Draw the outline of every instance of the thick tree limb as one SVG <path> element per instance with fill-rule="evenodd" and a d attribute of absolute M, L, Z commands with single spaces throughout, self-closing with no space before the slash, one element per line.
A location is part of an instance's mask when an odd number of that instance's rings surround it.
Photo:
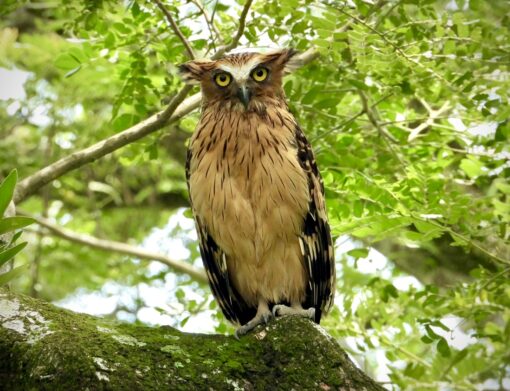
<path fill-rule="evenodd" d="M 170 267 L 174 270 L 181 273 L 187 274 L 195 280 L 200 282 L 207 283 L 207 278 L 203 270 L 198 269 L 187 263 L 172 259 L 162 254 L 149 251 L 123 243 L 101 239 L 88 235 L 77 233 L 65 228 L 59 227 L 58 225 L 51 223 L 48 219 L 34 216 L 34 218 L 39 225 L 47 229 L 52 234 L 67 240 L 83 244 L 95 248 L 112 252 L 115 252 L 147 260 L 154 260 L 162 263 Z"/>
<path fill-rule="evenodd" d="M 57 308 L 50 304 L 0 289 L 0 383 L 3 389 L 16 390 L 36 389 L 41 390 L 163 390 L 337 390 L 382 391 L 382 387 L 372 380 L 353 364 L 337 342 L 320 327 L 306 319 L 290 317 L 277 319 L 238 340 L 231 336 L 182 333 L 170 327 L 151 328 L 138 325 L 115 323 Z"/>

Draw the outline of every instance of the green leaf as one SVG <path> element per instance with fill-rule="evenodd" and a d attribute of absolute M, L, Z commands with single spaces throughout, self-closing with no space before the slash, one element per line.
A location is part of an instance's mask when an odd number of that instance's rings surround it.
<path fill-rule="evenodd" d="M 479 160 L 471 159 L 463 159 L 460 164 L 461 169 L 467 174 L 469 178 L 473 179 L 479 176 L 483 173 L 482 169 L 483 165 Z"/>
<path fill-rule="evenodd" d="M 394 285 L 393 284 L 389 284 L 384 287 L 384 290 L 388 295 L 389 296 L 396 298 L 398 297 L 398 291 Z"/>
<path fill-rule="evenodd" d="M 442 338 L 437 334 L 436 334 L 430 326 L 431 325 L 426 325 L 425 327 L 428 337 L 434 340 Z"/>
<path fill-rule="evenodd" d="M 320 94 L 320 93 L 323 88 L 324 87 L 316 86 L 314 87 L 313 87 L 305 94 L 301 100 L 301 103 L 304 104 L 310 104 L 314 102 L 318 94 Z"/>
<path fill-rule="evenodd" d="M 18 216 L 14 217 L 11 217 L 0 219 L 0 235 L 18 229 L 22 228 L 34 223 L 35 221 L 34 219 L 27 217 Z"/>
<path fill-rule="evenodd" d="M 449 365 L 452 367 L 459 363 L 461 361 L 467 356 L 469 351 L 467 350 L 469 349 L 465 348 L 457 353 L 452 360 L 451 364 Z"/>
<path fill-rule="evenodd" d="M 348 82 L 355 87 L 360 89 L 363 90 L 367 90 L 368 88 L 368 86 L 363 82 L 356 79 L 348 79 Z"/>
<path fill-rule="evenodd" d="M 77 57 L 68 53 L 64 53 L 56 57 L 54 65 L 61 70 L 69 71 L 74 69 L 80 66 L 81 64 Z"/>
<path fill-rule="evenodd" d="M 17 169 L 13 169 L 9 174 L 3 181 L 0 185 L 0 217 L 3 216 L 9 204 L 12 199 L 17 181 Z"/>
<path fill-rule="evenodd" d="M 355 217 L 361 217 L 363 213 L 363 209 L 364 209 L 362 201 L 358 200 L 357 199 L 354 203 L 353 208 L 353 213 Z"/>
<path fill-rule="evenodd" d="M 20 275 L 24 272 L 28 265 L 26 264 L 15 268 L 6 273 L 0 274 L 0 286 L 4 285 Z"/>
<path fill-rule="evenodd" d="M 367 257 L 369 253 L 369 249 L 365 248 L 356 248 L 358 249 L 354 249 L 347 252 L 347 255 L 354 257 L 356 259 L 362 258 L 366 258 Z"/>
<path fill-rule="evenodd" d="M 450 348 L 448 344 L 445 339 L 441 337 L 438 342 L 436 346 L 439 353 L 444 357 L 449 357 L 451 354 Z"/>
<path fill-rule="evenodd" d="M 27 243 L 28 242 L 23 242 L 2 252 L 0 252 L 0 267 L 4 264 L 11 259 L 24 248 L 26 247 Z"/>
<path fill-rule="evenodd" d="M 432 326 L 438 327 L 445 331 L 450 332 L 451 330 L 441 322 L 439 321 L 434 321 L 429 324 Z"/>
<path fill-rule="evenodd" d="M 134 124 L 137 118 L 134 114 L 124 113 L 115 119 L 112 124 L 112 127 L 114 131 L 121 131 L 126 129 Z"/>
<path fill-rule="evenodd" d="M 76 73 L 80 70 L 82 66 L 80 64 L 79 66 L 71 70 L 64 75 L 65 79 L 66 78 L 70 77 Z"/>

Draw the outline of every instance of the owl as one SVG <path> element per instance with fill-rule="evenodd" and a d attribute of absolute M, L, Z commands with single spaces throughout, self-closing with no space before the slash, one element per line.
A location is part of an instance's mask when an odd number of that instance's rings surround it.
<path fill-rule="evenodd" d="M 319 323 L 322 315 L 332 306 L 335 287 L 335 272 L 332 240 L 326 214 L 323 183 L 310 145 L 289 109 L 282 86 L 282 76 L 298 65 L 296 53 L 292 48 L 264 53 L 250 52 L 231 54 L 217 60 L 193 60 L 181 65 L 178 69 L 187 83 L 200 85 L 202 93 L 201 117 L 190 140 L 187 156 L 186 175 L 191 205 L 198 233 L 200 251 L 211 289 L 227 319 L 238 325 L 236 337 L 247 333 L 259 324 L 266 323 L 274 316 L 296 315 L 310 318 Z"/>

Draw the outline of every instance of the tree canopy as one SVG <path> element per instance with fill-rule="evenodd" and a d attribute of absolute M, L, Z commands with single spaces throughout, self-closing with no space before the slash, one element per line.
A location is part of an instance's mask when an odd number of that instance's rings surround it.
<path fill-rule="evenodd" d="M 322 324 L 366 371 L 388 389 L 444 390 L 510 389 L 510 201 L 510 102 L 510 7 L 505 0 L 374 0 L 322 1 L 300 0 L 238 1 L 229 0 L 7 1 L 0 6 L 0 179 L 17 169 L 19 180 L 13 199 L 18 213 L 37 220 L 22 233 L 29 245 L 15 257 L 15 265 L 27 265 L 23 274 L 11 281 L 12 289 L 64 305 L 100 297 L 114 304 L 102 310 L 103 315 L 139 323 L 156 318 L 182 328 L 198 325 L 223 334 L 232 330 L 219 312 L 205 281 L 189 209 L 184 173 L 186 143 L 198 120 L 199 90 L 184 86 L 176 67 L 192 57 L 218 57 L 231 50 L 265 47 L 292 47 L 299 50 L 303 66 L 285 78 L 284 87 L 290 107 L 313 146 L 325 184 L 328 213 L 336 243 L 337 281 L 336 306 Z M 149 300 L 159 294 L 164 300 Z"/>

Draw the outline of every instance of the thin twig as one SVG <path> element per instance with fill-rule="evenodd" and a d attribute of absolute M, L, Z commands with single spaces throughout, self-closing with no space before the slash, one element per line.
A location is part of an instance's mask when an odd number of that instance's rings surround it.
<path fill-rule="evenodd" d="M 495 274 L 488 280 L 479 288 L 477 289 L 480 291 L 484 290 L 487 287 L 493 282 L 497 279 L 505 274 L 509 273 L 510 275 L 510 267 L 506 267 L 506 268 Z"/>
<path fill-rule="evenodd" d="M 48 230 L 51 234 L 70 241 L 86 245 L 95 248 L 107 251 L 111 251 L 132 256 L 142 259 L 158 261 L 170 267 L 176 271 L 187 274 L 194 279 L 200 282 L 208 282 L 204 272 L 187 263 L 172 259 L 164 255 L 152 252 L 133 246 L 119 242 L 101 239 L 88 235 L 77 233 L 65 228 L 63 228 L 42 217 L 30 216 L 35 219 L 38 224 Z"/>
<path fill-rule="evenodd" d="M 400 162 L 402 166 L 406 166 L 406 163 L 395 148 L 392 143 L 398 143 L 398 140 L 382 126 L 380 124 L 380 118 L 376 107 L 369 106 L 367 97 L 365 93 L 360 88 L 358 91 L 360 96 L 364 112 L 367 116 L 369 120 L 372 124 L 376 128 L 378 132 L 382 137 L 392 155 Z"/>
<path fill-rule="evenodd" d="M 492 252 L 488 249 L 482 246 L 475 241 L 469 238 L 462 234 L 455 231 L 451 228 L 435 221 L 431 219 L 427 219 L 410 212 L 409 215 L 413 218 L 431 224 L 444 231 L 449 233 L 453 237 L 455 237 L 475 248 L 479 251 L 488 256 L 491 261 L 495 261 L 506 265 L 510 265 L 510 260 L 505 259 L 496 254 Z"/>
<path fill-rule="evenodd" d="M 367 116 L 369 120 L 376 128 L 380 134 L 386 137 L 393 142 L 397 144 L 398 140 L 382 126 L 381 126 L 376 109 L 368 105 L 368 99 L 364 91 L 359 88 L 358 92 L 361 99 L 363 110 Z"/>
<path fill-rule="evenodd" d="M 365 112 L 363 108 L 362 110 L 342 122 L 338 125 L 325 132 L 322 133 L 311 139 L 310 142 L 314 143 L 317 139 L 322 138 L 330 134 L 343 128 L 347 125 L 354 121 L 359 117 L 365 114 Z M 370 106 L 371 108 L 375 107 L 380 103 L 388 98 L 394 94 L 390 93 L 381 98 Z"/>
<path fill-rule="evenodd" d="M 212 11 L 211 17 L 211 21 L 214 25 L 214 20 L 216 13 L 217 7 L 219 0 L 216 0 Z M 222 39 L 223 41 L 223 38 Z"/>
<path fill-rule="evenodd" d="M 152 0 L 162 12 L 165 16 L 173 31 L 179 38 L 183 44 L 187 52 L 190 59 L 195 59 L 195 55 L 193 50 L 190 44 L 174 20 L 172 16 L 160 0 Z"/>
<path fill-rule="evenodd" d="M 211 16 L 209 14 L 205 8 L 200 2 L 200 0 L 189 0 L 199 9 L 207 23 L 213 45 L 214 47 L 214 36 L 215 34 L 217 40 L 222 44 L 223 44 L 223 39 Z"/>
<path fill-rule="evenodd" d="M 230 44 L 227 45 L 220 48 L 212 57 L 213 60 L 222 57 L 226 53 L 233 49 L 238 45 L 239 41 L 243 35 L 245 30 L 247 14 L 254 0 L 247 0 L 244 6 L 240 16 L 239 24 L 237 32 Z"/>

